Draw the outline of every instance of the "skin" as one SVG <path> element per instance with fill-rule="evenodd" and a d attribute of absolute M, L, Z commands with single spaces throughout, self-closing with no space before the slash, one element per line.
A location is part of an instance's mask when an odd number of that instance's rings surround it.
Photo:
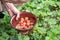
<path fill-rule="evenodd" d="M 1 0 L 0 2 L 0 13 L 2 11 Z"/>
<path fill-rule="evenodd" d="M 3 1 L 3 4 L 7 11 L 10 17 L 12 17 L 15 13 L 17 15 L 16 20 L 18 20 L 19 16 L 20 13 L 14 5 L 15 4 L 19 4 L 17 3 L 24 4 L 22 3 L 29 1 L 27 0 L 0 0 L 0 11 L 2 11 L 1 1 L 2 3 Z"/>

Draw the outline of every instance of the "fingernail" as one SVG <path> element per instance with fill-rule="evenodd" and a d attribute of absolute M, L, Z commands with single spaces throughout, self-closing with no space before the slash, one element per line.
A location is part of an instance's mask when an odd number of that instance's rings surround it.
<path fill-rule="evenodd" d="M 15 19 L 18 20 L 18 18 Z"/>
<path fill-rule="evenodd" d="M 20 18 L 17 16 L 16 19 L 17 20 Z"/>

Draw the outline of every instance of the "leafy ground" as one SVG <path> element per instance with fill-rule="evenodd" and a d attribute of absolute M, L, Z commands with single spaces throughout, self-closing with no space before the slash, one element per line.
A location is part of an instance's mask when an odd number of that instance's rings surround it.
<path fill-rule="evenodd" d="M 4 12 L 5 15 L 3 19 L 0 19 L 0 40 L 60 40 L 60 0 L 30 0 L 29 2 L 25 3 L 21 6 L 18 7 L 19 12 L 20 11 L 24 11 L 31 12 L 37 16 L 38 21 L 34 28 L 33 33 L 29 33 L 28 35 L 17 34 L 17 30 L 15 30 L 15 29 L 11 27 L 10 22 L 10 18 L 7 12 Z"/>

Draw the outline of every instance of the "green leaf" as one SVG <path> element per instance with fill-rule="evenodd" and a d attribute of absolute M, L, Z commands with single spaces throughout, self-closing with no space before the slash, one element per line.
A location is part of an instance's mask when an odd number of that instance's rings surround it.
<path fill-rule="evenodd" d="M 18 34 L 18 40 L 23 40 L 23 38 L 21 34 Z"/>
<path fill-rule="evenodd" d="M 40 38 L 38 37 L 40 37 L 38 33 L 36 32 L 34 32 L 33 35 L 34 40 L 40 40 Z"/>
<path fill-rule="evenodd" d="M 29 40 L 31 39 L 27 36 L 24 36 L 23 40 Z"/>

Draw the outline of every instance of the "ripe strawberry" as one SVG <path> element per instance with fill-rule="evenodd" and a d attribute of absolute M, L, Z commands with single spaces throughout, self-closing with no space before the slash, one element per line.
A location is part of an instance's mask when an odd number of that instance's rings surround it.
<path fill-rule="evenodd" d="M 28 17 L 25 17 L 25 18 L 26 23 L 29 19 Z"/>
<path fill-rule="evenodd" d="M 29 24 L 33 25 L 35 23 L 32 22 Z"/>
<path fill-rule="evenodd" d="M 33 26 L 34 25 L 30 25 L 29 28 L 32 28 Z"/>
<path fill-rule="evenodd" d="M 26 17 L 25 16 L 25 20 L 28 20 L 30 18 Z"/>
<path fill-rule="evenodd" d="M 21 18 L 21 21 L 24 21 L 24 18 Z"/>
<path fill-rule="evenodd" d="M 23 26 L 23 23 L 21 22 L 17 23 L 21 26 Z"/>
<path fill-rule="evenodd" d="M 27 26 L 24 26 L 25 29 L 27 29 Z"/>
<path fill-rule="evenodd" d="M 31 24 L 29 23 L 25 24 L 28 26 Z"/>
<path fill-rule="evenodd" d="M 30 20 L 25 21 L 28 23 L 30 23 Z"/>
<path fill-rule="evenodd" d="M 22 24 L 26 25 L 28 23 L 25 22 Z"/>
<path fill-rule="evenodd" d="M 24 30 L 25 28 L 26 27 L 21 28 Z"/>

